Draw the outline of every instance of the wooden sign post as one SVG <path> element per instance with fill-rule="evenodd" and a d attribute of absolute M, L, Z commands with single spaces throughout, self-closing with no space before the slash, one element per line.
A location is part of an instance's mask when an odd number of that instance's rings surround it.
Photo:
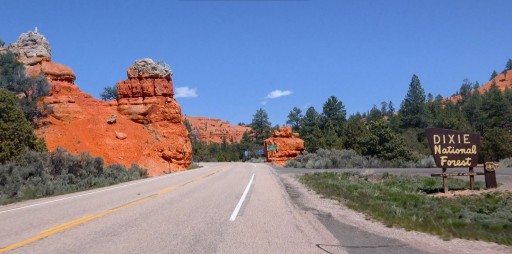
<path fill-rule="evenodd" d="M 434 128 L 427 128 L 426 133 L 430 148 L 437 167 L 442 168 L 442 174 L 432 174 L 431 176 L 443 176 L 443 189 L 446 194 L 448 191 L 448 176 L 470 176 L 470 189 L 474 189 L 474 176 L 478 174 L 474 172 L 474 167 L 476 167 L 478 162 L 478 155 L 480 148 L 480 136 L 477 134 L 473 134 L 450 130 Z M 447 168 L 462 168 L 465 167 L 469 168 L 469 173 L 447 173 Z"/>

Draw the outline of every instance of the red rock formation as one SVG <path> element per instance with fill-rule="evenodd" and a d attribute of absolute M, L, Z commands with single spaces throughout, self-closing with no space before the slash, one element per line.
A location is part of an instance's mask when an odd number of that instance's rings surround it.
<path fill-rule="evenodd" d="M 275 164 L 280 166 L 284 166 L 288 160 L 293 159 L 304 151 L 304 141 L 300 139 L 298 133 L 293 133 L 291 127 L 286 126 L 274 131 L 272 137 L 265 140 L 264 143 L 264 150 L 267 160 L 267 162 L 271 162 Z M 276 150 L 269 149 L 269 146 L 272 146 L 276 148 Z"/>
<path fill-rule="evenodd" d="M 155 76 L 154 70 L 136 67 L 131 67 L 128 72 L 129 80 L 120 82 L 127 85 L 120 85 L 120 101 L 109 103 L 95 99 L 88 94 L 82 92 L 74 83 L 75 75 L 71 68 L 51 61 L 51 51 L 45 38 L 36 32 L 21 35 L 19 40 L 8 47 L 26 66 L 27 74 L 31 76 L 45 75 L 51 85 L 50 95 L 41 100 L 48 110 L 49 115 L 41 120 L 42 126 L 35 131 L 37 135 L 44 138 L 50 151 L 60 146 L 66 148 L 69 153 L 77 154 L 86 151 L 95 156 L 103 157 L 106 165 L 119 163 L 129 167 L 133 162 L 148 169 L 149 175 L 159 175 L 166 172 L 179 171 L 189 166 L 191 161 L 191 145 L 186 128 L 182 122 L 181 109 L 173 97 L 171 73 L 168 67 L 164 68 L 165 74 Z M 114 117 L 116 121 L 108 121 Z"/>
<path fill-rule="evenodd" d="M 512 89 L 512 70 L 509 70 L 508 72 L 502 73 L 497 76 L 492 80 L 491 80 L 484 85 L 479 88 L 479 93 L 483 93 L 489 89 L 494 82 L 498 88 L 503 91 L 507 88 Z"/>
<path fill-rule="evenodd" d="M 482 94 L 489 90 L 492 84 L 496 84 L 497 88 L 503 91 L 507 88 L 512 89 L 512 70 L 508 71 L 500 74 L 482 86 L 478 88 L 478 91 Z M 458 95 L 447 98 L 447 100 L 454 102 L 456 102 L 461 99 L 461 95 Z"/>
<path fill-rule="evenodd" d="M 182 121 L 181 107 L 173 97 L 172 73 L 167 65 L 161 65 L 156 63 L 150 59 L 137 60 L 127 71 L 128 79 L 117 83 L 119 100 L 117 108 L 120 113 L 135 122 L 146 125 L 154 131 L 155 135 L 158 139 L 163 138 L 171 143 L 160 143 L 156 144 L 157 150 L 161 153 L 161 157 L 170 164 L 178 168 L 185 168 L 189 166 L 191 161 L 191 153 L 192 149 L 187 130 Z"/>
<path fill-rule="evenodd" d="M 200 141 L 211 143 L 221 143 L 223 138 L 228 142 L 240 142 L 245 131 L 246 132 L 250 132 L 251 128 L 246 126 L 232 125 L 228 122 L 217 119 L 212 119 L 204 117 L 186 116 L 185 115 L 185 119 L 190 123 L 192 130 Z"/>

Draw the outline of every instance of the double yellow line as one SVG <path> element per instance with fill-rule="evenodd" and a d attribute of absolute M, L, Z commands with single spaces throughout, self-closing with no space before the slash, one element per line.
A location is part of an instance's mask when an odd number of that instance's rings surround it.
<path fill-rule="evenodd" d="M 176 186 L 173 186 L 163 189 L 156 193 L 145 197 L 122 205 L 97 214 L 85 216 L 65 223 L 48 229 L 41 232 L 36 236 L 8 246 L 4 247 L 0 249 L 0 253 L 1 253 L 21 247 L 30 243 L 47 237 L 52 235 L 69 229 L 88 222 L 105 216 L 118 211 L 135 205 L 181 188 L 187 185 L 198 181 L 204 179 L 217 173 L 224 169 L 220 169 L 215 172 L 197 177 L 191 180 Z"/>

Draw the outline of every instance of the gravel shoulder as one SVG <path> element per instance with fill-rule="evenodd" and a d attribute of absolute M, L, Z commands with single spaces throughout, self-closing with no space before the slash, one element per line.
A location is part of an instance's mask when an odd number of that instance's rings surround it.
<path fill-rule="evenodd" d="M 444 240 L 437 236 L 415 231 L 409 231 L 399 228 L 390 228 L 379 222 L 371 220 L 369 217 L 362 213 L 351 210 L 338 201 L 324 198 L 307 188 L 297 180 L 299 174 L 279 172 L 275 170 L 295 205 L 306 212 L 310 212 L 316 215 L 319 220 L 325 222 L 327 217 L 330 221 L 331 225 L 327 227 L 340 241 L 343 248 L 347 249 L 349 253 L 416 253 L 420 252 L 429 253 L 512 253 L 512 246 L 501 245 L 482 241 L 468 240 L 455 238 L 450 240 Z M 500 191 L 507 191 L 512 189 L 512 183 L 505 183 L 497 189 Z M 352 228 L 356 228 L 364 232 L 355 235 L 351 233 L 342 233 Z M 382 240 L 375 242 L 370 236 L 375 235 L 388 239 L 384 244 Z M 343 239 L 354 238 L 356 244 L 345 244 Z M 453 193 L 450 195 L 458 195 L 459 193 Z M 477 193 L 474 190 L 471 194 Z M 460 193 L 463 195 L 468 193 Z"/>

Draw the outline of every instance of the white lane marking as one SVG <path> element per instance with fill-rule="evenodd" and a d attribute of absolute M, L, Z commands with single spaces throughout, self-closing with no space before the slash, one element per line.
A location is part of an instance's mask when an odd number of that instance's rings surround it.
<path fill-rule="evenodd" d="M 254 164 L 251 165 L 255 168 L 256 168 L 256 165 Z"/>
<path fill-rule="evenodd" d="M 133 183 L 129 183 L 119 186 L 108 188 L 102 190 L 94 191 L 82 194 L 76 195 L 44 202 L 39 203 L 10 209 L 2 211 L 0 211 L 0 214 L 24 209 L 43 205 L 57 202 L 75 198 L 86 196 L 99 193 L 130 186 L 148 182 L 151 181 L 162 179 L 173 176 L 189 172 L 192 172 L 190 171 L 180 171 L 182 172 L 174 173 L 170 174 L 156 177 L 152 177 L 138 182 Z M 208 168 L 208 166 L 206 166 L 202 168 Z"/>
<path fill-rule="evenodd" d="M 253 181 L 255 174 L 254 172 L 242 196 L 234 210 L 230 218 L 230 221 L 235 221 L 236 218 L 245 199 Z"/>

